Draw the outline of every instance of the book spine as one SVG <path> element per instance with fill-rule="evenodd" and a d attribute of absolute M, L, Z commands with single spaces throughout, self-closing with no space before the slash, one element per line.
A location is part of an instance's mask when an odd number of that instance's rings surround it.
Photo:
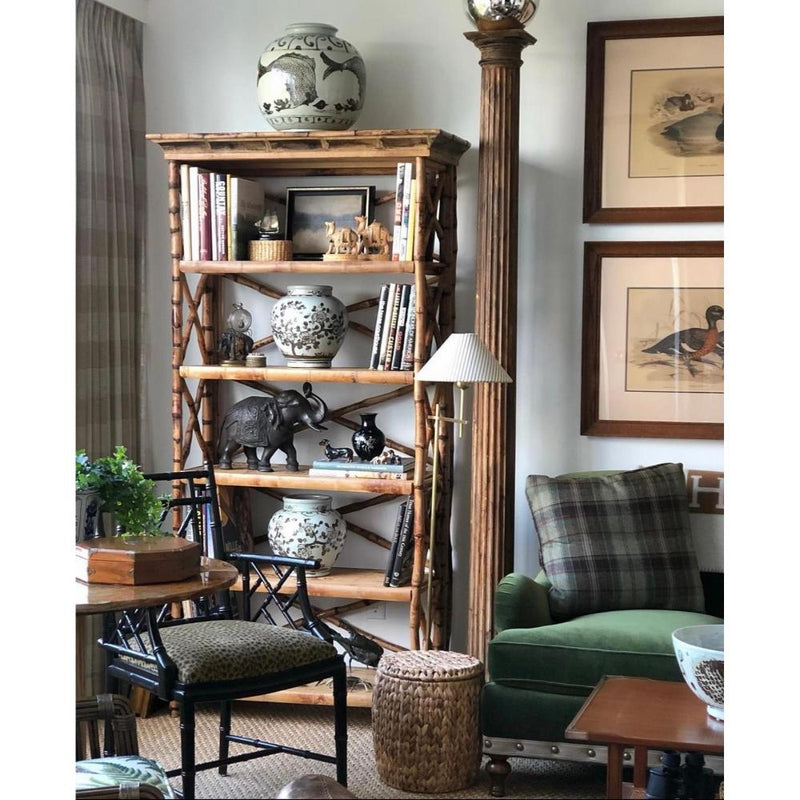
<path fill-rule="evenodd" d="M 210 173 L 206 170 L 200 169 L 198 172 L 198 186 L 199 190 L 198 194 L 199 230 L 199 246 L 198 259 L 202 261 L 211 260 L 211 218 L 210 195 Z"/>
<path fill-rule="evenodd" d="M 389 586 L 392 575 L 395 557 L 397 551 L 404 518 L 407 501 L 404 501 L 399 504 L 394 527 L 389 555 L 386 566 L 384 578 L 384 586 Z"/>
<path fill-rule="evenodd" d="M 216 184 L 217 174 L 212 171 L 209 175 L 209 205 L 210 227 L 210 255 L 212 260 L 218 260 L 218 242 L 216 192 Z"/>
<path fill-rule="evenodd" d="M 190 166 L 189 171 L 190 205 L 191 228 L 190 249 L 188 259 L 192 261 L 198 260 L 199 256 L 199 167 Z"/>
<path fill-rule="evenodd" d="M 233 240 L 232 221 L 233 217 L 232 210 L 234 208 L 233 191 L 233 182 L 232 177 L 229 173 L 226 177 L 226 234 L 227 242 L 228 260 L 235 260 L 235 253 L 233 249 Z"/>
<path fill-rule="evenodd" d="M 389 320 L 386 348 L 383 365 L 384 370 L 390 370 L 394 351 L 394 344 L 396 336 L 398 316 L 399 316 L 399 309 L 402 292 L 402 285 L 397 285 L 394 295 Z"/>
<path fill-rule="evenodd" d="M 396 333 L 391 365 L 391 370 L 399 370 L 402 364 L 404 339 L 411 286 L 410 284 L 404 284 L 402 288 Z"/>
<path fill-rule="evenodd" d="M 220 173 L 215 174 L 214 194 L 216 214 L 216 239 L 217 253 L 216 258 L 219 260 L 228 260 L 227 235 L 227 175 Z"/>
<path fill-rule="evenodd" d="M 311 467 L 308 471 L 309 477 L 334 477 L 364 479 L 385 480 L 391 480 L 402 479 L 406 477 L 406 473 L 401 473 L 385 471 L 376 472 L 374 471 L 354 469 L 350 470 L 333 470 Z"/>
<path fill-rule="evenodd" d="M 405 161 L 397 164 L 396 191 L 393 226 L 392 261 L 400 261 L 402 213 L 402 207 L 405 171 L 406 166 Z"/>
<path fill-rule="evenodd" d="M 329 461 L 313 460 L 310 466 L 311 468 L 328 472 L 357 471 L 366 471 L 371 473 L 386 472 L 400 474 L 410 474 L 413 470 L 413 461 L 400 464 L 381 464 L 366 462 Z"/>
<path fill-rule="evenodd" d="M 407 243 L 404 261 L 410 261 L 414 260 L 414 245 L 417 225 L 418 205 L 416 201 L 417 193 L 417 178 L 412 178 L 411 187 L 410 202 Z"/>
<path fill-rule="evenodd" d="M 408 316 L 404 341 L 404 350 L 401 368 L 403 370 L 413 370 L 414 366 L 414 348 L 416 325 L 416 286 L 412 284 L 410 292 L 408 311 Z"/>
<path fill-rule="evenodd" d="M 180 169 L 180 182 L 181 184 L 180 197 L 182 252 L 182 258 L 185 260 L 190 260 L 191 245 L 190 187 L 189 176 L 189 164 L 181 164 Z"/>
<path fill-rule="evenodd" d="M 382 331 L 385 317 L 386 305 L 389 289 L 389 284 L 383 284 L 380 291 L 373 342 L 370 360 L 370 369 L 377 369 L 380 350 Z"/>
<path fill-rule="evenodd" d="M 388 338 L 389 328 L 389 319 L 397 287 L 396 283 L 390 283 L 387 295 L 387 299 L 386 308 L 382 325 L 381 338 L 377 369 L 382 371 L 384 367 Z"/>
<path fill-rule="evenodd" d="M 393 587 L 404 585 L 408 580 L 410 576 L 411 557 L 413 553 L 413 536 L 414 502 L 412 495 L 407 502 L 397 552 L 395 556 L 392 574 L 389 585 Z"/>
<path fill-rule="evenodd" d="M 402 201 L 402 214 L 401 231 L 399 254 L 399 260 L 405 260 L 408 239 L 409 227 L 409 221 L 413 167 L 412 163 L 407 162 L 405 166 L 405 171 Z"/>

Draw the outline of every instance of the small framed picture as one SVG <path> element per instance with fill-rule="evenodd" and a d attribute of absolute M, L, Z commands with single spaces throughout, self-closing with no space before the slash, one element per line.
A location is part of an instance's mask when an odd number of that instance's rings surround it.
<path fill-rule="evenodd" d="M 366 216 L 370 222 L 374 216 L 375 186 L 352 187 L 288 188 L 286 202 L 286 238 L 292 240 L 294 259 L 321 259 L 329 244 L 325 223 L 334 222 L 337 230 L 348 228 L 355 230 L 356 226 L 355 216 Z"/>
<path fill-rule="evenodd" d="M 723 249 L 722 241 L 697 241 L 693 242 L 585 242 L 584 264 L 581 417 L 581 433 L 585 435 L 676 438 L 723 439 L 724 343 Z"/>
<path fill-rule="evenodd" d="M 723 221 L 724 126 L 723 16 L 588 23 L 583 222 L 668 222 Z"/>

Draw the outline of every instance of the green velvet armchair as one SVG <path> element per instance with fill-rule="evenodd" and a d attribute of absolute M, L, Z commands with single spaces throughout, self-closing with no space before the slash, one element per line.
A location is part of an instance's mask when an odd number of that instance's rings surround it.
<path fill-rule="evenodd" d="M 490 679 L 482 690 L 480 720 L 484 754 L 490 758 L 485 767 L 492 780 L 492 796 L 504 796 L 506 779 L 511 771 L 509 757 L 559 759 L 606 764 L 606 747 L 564 742 L 564 731 L 603 675 L 628 675 L 675 681 L 682 680 L 670 637 L 673 631 L 682 626 L 722 623 L 722 574 L 699 574 L 701 580 L 699 610 L 667 610 L 660 608 L 626 608 L 554 618 L 553 588 L 544 570 L 534 578 L 515 572 L 502 579 L 495 595 L 495 635 L 488 647 L 487 668 Z M 708 765 L 720 772 L 721 760 L 707 758 Z M 658 763 L 658 753 L 650 753 L 649 762 Z M 626 753 L 626 762 L 633 765 L 633 751 Z"/>

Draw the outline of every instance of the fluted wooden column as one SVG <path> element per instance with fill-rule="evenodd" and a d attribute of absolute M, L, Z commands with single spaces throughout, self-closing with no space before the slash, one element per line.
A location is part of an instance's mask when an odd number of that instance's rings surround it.
<path fill-rule="evenodd" d="M 464 35 L 479 48 L 482 73 L 478 198 L 478 232 L 476 268 L 476 305 L 475 330 L 512 378 L 516 380 L 517 276 L 519 141 L 519 97 L 521 50 L 537 41 L 520 27 L 506 30 L 468 32 Z M 494 594 L 498 581 L 513 567 L 515 450 L 515 383 L 507 384 L 476 384 L 473 413 L 469 624 L 468 652 L 485 662 L 486 647 L 492 635 Z"/>

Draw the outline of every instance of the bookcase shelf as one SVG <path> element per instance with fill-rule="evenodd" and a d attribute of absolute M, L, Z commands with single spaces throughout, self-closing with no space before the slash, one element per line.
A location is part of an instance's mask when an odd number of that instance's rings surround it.
<path fill-rule="evenodd" d="M 221 469 L 215 465 L 216 482 L 220 486 L 244 486 L 254 488 L 290 489 L 295 490 L 367 493 L 389 495 L 409 495 L 414 489 L 413 480 L 403 478 L 377 479 L 334 477 L 331 478 L 308 476 L 308 466 L 301 465 L 296 473 L 274 467 L 274 472 L 263 472 L 247 469 L 243 463 L 234 462 L 231 469 Z"/>
<path fill-rule="evenodd" d="M 409 386 L 413 384 L 414 376 L 413 371 L 389 370 L 376 370 L 361 368 L 344 368 L 312 369 L 289 367 L 236 367 L 212 365 L 186 365 L 179 368 L 181 377 L 209 380 L 231 380 L 242 381 L 265 380 L 290 382 L 339 383 L 366 384 L 380 384 Z"/>
<path fill-rule="evenodd" d="M 328 576 L 307 577 L 308 595 L 314 597 L 339 598 L 357 597 L 361 599 L 383 602 L 411 602 L 411 586 L 387 587 L 383 585 L 383 570 L 344 568 L 334 567 Z M 281 594 L 290 594 L 296 589 L 296 582 L 292 576 L 282 587 Z M 241 580 L 232 586 L 232 590 L 241 590 Z M 259 591 L 266 591 L 262 587 Z"/>
<path fill-rule="evenodd" d="M 414 421 L 403 442 L 387 441 L 387 447 L 414 459 L 415 471 L 399 479 L 324 477 L 309 476 L 307 466 L 292 473 L 273 464 L 273 473 L 258 472 L 236 461 L 230 470 L 215 468 L 216 482 L 230 503 L 254 490 L 278 499 L 288 491 L 318 491 L 342 495 L 355 492 L 366 497 L 344 498 L 337 508 L 345 516 L 379 504 L 414 498 L 413 555 L 410 585 L 384 588 L 382 570 L 336 568 L 330 576 L 308 580 L 312 596 L 345 598 L 344 615 L 371 602 L 388 601 L 409 604 L 409 648 L 424 647 L 429 635 L 433 648 L 446 648 L 450 642 L 452 559 L 449 535 L 437 535 L 432 560 L 431 614 L 426 615 L 431 476 L 428 467 L 436 447 L 441 467 L 434 518 L 438 530 L 449 532 L 452 494 L 452 433 L 448 428 L 435 442 L 429 418 L 432 403 L 423 384 L 414 383 L 414 374 L 425 363 L 426 355 L 453 331 L 455 302 L 457 165 L 470 143 L 439 129 L 395 130 L 149 134 L 147 138 L 161 148 L 167 165 L 171 274 L 173 468 L 180 471 L 200 451 L 207 462 L 216 462 L 215 444 L 222 415 L 218 393 L 224 381 L 234 381 L 270 395 L 282 390 L 281 384 L 306 382 L 349 385 L 385 385 L 387 389 L 330 412 L 329 423 L 353 430 L 358 426 L 350 417 L 356 411 L 390 401 L 412 403 Z M 257 179 L 269 191 L 271 178 L 285 185 L 287 177 L 313 177 L 322 182 L 326 177 L 397 176 L 399 163 L 414 164 L 412 260 L 206 261 L 184 260 L 181 212 L 181 169 L 196 167 L 237 177 Z M 311 369 L 270 366 L 260 368 L 219 366 L 216 349 L 224 322 L 221 293 L 222 279 L 274 300 L 284 291 L 252 277 L 272 274 L 328 276 L 347 291 L 347 275 L 361 276 L 374 295 L 353 304 L 352 312 L 379 307 L 381 275 L 408 275 L 414 288 L 415 340 L 412 370 L 375 370 L 358 366 Z M 264 699 L 306 703 L 330 703 L 329 687 L 307 687 Z M 380 531 L 369 531 L 347 518 L 349 535 L 360 535 L 375 546 L 387 547 L 393 513 L 387 510 Z M 445 416 L 454 414 L 451 385 L 436 385 L 433 398 Z M 370 705 L 371 691 L 351 692 L 348 696 L 352 705 Z M 348 335 L 374 335 L 369 326 L 350 320 Z M 271 336 L 255 344 L 259 351 L 272 346 Z"/>
<path fill-rule="evenodd" d="M 413 274 L 420 268 L 425 274 L 436 275 L 445 270 L 446 266 L 439 262 L 429 261 L 354 260 L 350 261 L 299 260 L 281 261 L 235 261 L 180 261 L 180 271 L 187 274 L 203 274 L 218 275 L 237 274 L 268 274 L 281 273 L 313 275 L 320 274 L 342 275 L 365 274 Z"/>

